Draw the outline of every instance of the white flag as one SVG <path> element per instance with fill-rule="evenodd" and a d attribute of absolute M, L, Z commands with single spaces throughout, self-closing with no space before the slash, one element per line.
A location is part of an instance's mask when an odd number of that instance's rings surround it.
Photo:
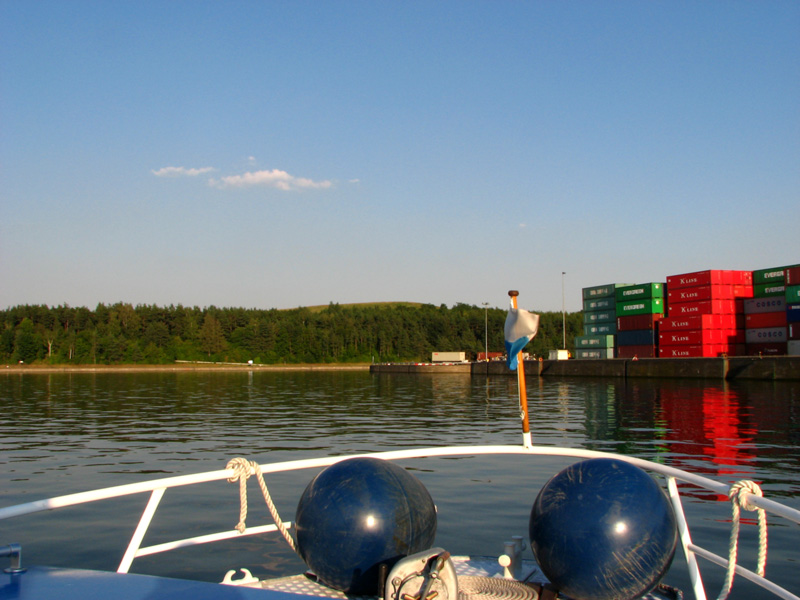
<path fill-rule="evenodd" d="M 538 332 L 539 316 L 540 315 L 512 307 L 509 309 L 504 329 L 505 339 L 505 344 L 507 355 L 507 362 L 509 369 L 516 370 L 518 365 L 518 354 Z"/>

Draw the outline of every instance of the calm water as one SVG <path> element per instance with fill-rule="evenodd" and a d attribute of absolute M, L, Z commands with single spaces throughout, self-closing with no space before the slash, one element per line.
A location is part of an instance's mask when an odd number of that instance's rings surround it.
<path fill-rule="evenodd" d="M 232 457 L 243 456 L 261 462 L 434 445 L 469 444 L 514 444 L 520 442 L 515 378 L 505 377 L 370 375 L 365 372 L 256 372 L 0 375 L 0 505 L 4 506 L 67 493 L 166 476 L 222 469 Z M 800 385 L 794 383 L 711 384 L 695 381 L 529 380 L 528 389 L 534 443 L 615 451 L 678 466 L 730 482 L 749 477 L 761 483 L 764 492 L 800 509 Z M 525 535 L 532 502 L 545 480 L 569 462 L 555 459 L 465 458 L 404 461 L 429 489 L 439 509 L 438 544 L 456 553 L 497 554 L 511 534 Z M 147 498 L 137 497 L 0 522 L 0 544 L 22 542 L 26 562 L 115 570 Z M 281 540 L 253 538 L 138 559 L 132 569 L 136 572 L 219 581 L 228 568 L 247 567 L 260 576 L 298 572 L 303 566 Z M 221 482 L 202 486 L 192 498 L 183 489 L 167 493 L 145 544 L 232 528 L 238 520 L 238 486 Z M 730 515 L 728 504 L 698 493 L 686 503 L 694 540 L 726 555 Z M 800 594 L 798 528 L 772 520 L 767 575 Z M 291 475 L 274 475 L 267 482 L 283 518 L 292 520 L 299 495 L 314 473 L 306 471 Z M 755 569 L 756 528 L 749 512 L 741 534 L 740 564 Z M 255 485 L 251 484 L 249 525 L 270 520 Z M 722 570 L 701 561 L 709 597 L 716 597 L 723 579 Z M 760 598 L 764 594 L 738 578 L 731 598 Z M 685 570 L 675 567 L 665 582 L 689 590 Z"/>

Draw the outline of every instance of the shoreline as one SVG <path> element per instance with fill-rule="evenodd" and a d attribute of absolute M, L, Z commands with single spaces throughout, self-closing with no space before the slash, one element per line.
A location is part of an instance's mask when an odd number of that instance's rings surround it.
<path fill-rule="evenodd" d="M 263 364 L 180 362 L 182 363 L 159 365 L 139 365 L 133 364 L 121 365 L 0 365 L 0 373 L 15 374 L 89 373 L 122 373 L 223 371 L 227 372 L 248 371 L 369 371 L 370 363 L 292 364 L 269 365 Z"/>
<path fill-rule="evenodd" d="M 725 380 L 738 380 L 742 379 L 800 381 L 800 356 L 776 356 L 769 357 L 669 358 L 647 359 L 586 359 L 525 361 L 526 375 L 544 377 L 673 378 L 695 378 Z M 323 363 L 277 364 L 222 363 L 181 361 L 176 363 L 155 365 L 128 364 L 108 365 L 20 365 L 16 364 L 0 365 L 0 373 L 19 375 L 28 374 L 115 373 L 269 372 L 308 372 L 335 371 L 366 372 L 382 374 L 458 374 L 472 376 L 516 375 L 515 371 L 509 371 L 504 361 L 436 364 L 426 363 Z"/>

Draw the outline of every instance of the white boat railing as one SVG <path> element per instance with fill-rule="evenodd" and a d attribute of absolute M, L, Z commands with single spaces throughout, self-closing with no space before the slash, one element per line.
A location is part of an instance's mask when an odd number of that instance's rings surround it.
<path fill-rule="evenodd" d="M 544 446 L 519 446 L 497 445 L 492 446 L 456 446 L 413 449 L 290 461 L 259 465 L 262 474 L 266 474 L 324 467 L 354 456 L 396 460 L 453 456 L 498 455 L 532 455 L 582 459 L 595 458 L 616 458 L 665 477 L 669 497 L 676 514 L 681 545 L 684 553 L 695 598 L 699 600 L 707 600 L 696 556 L 727 569 L 728 559 L 695 545 L 692 541 L 677 485 L 680 481 L 727 497 L 731 486 L 706 477 L 661 464 L 629 456 L 585 449 Z M 249 527 L 242 533 L 235 529 L 163 543 L 147 547 L 140 547 L 166 489 L 233 478 L 235 474 L 231 468 L 192 475 L 177 476 L 55 497 L 0 509 L 0 520 L 60 508 L 135 494 L 150 492 L 150 497 L 119 566 L 117 572 L 127 574 L 135 558 L 161 553 L 180 548 L 240 537 L 278 531 L 275 525 Z M 754 494 L 747 494 L 746 500 L 749 504 L 800 525 L 800 511 Z M 787 600 L 800 600 L 799 596 L 742 567 L 737 565 L 736 574 L 749 579 L 778 597 Z M 294 525 L 290 522 L 283 522 L 288 529 Z"/>

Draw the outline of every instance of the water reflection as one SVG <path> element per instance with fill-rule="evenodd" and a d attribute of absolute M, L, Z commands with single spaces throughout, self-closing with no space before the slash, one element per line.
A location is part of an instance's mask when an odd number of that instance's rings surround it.
<path fill-rule="evenodd" d="M 510 377 L 371 375 L 361 372 L 268 373 L 256 371 L 229 373 L 187 373 L 0 375 L 0 491 L 4 505 L 166 475 L 221 469 L 234 455 L 265 461 L 431 445 L 521 443 L 516 378 Z M 726 383 L 695 381 L 527 378 L 533 443 L 616 451 L 681 467 L 730 482 L 755 476 L 767 493 L 786 498 L 789 504 L 800 508 L 800 466 L 799 385 L 785 382 Z M 407 463 L 430 489 L 441 511 L 438 544 L 464 552 L 502 551 L 490 545 L 510 535 L 524 534 L 531 504 L 541 484 L 561 466 L 548 458 L 523 467 L 512 459 L 465 458 Z M 91 548 L 82 546 L 80 556 L 64 557 L 54 550 L 51 514 L 38 517 L 39 529 L 16 529 L 16 523 L 4 522 L 4 531 L 16 541 L 29 540 L 32 554 L 47 563 L 115 569 L 120 542 L 130 533 L 131 523 L 120 521 L 119 507 L 98 506 L 75 511 L 75 529 L 58 529 L 64 545 L 84 533 L 79 516 L 103 523 L 105 534 L 95 534 Z M 150 542 L 232 526 L 237 519 L 236 491 L 221 483 L 191 500 L 183 492 L 169 493 Z M 248 551 L 255 540 L 229 551 L 232 563 L 275 575 L 284 566 L 299 567 L 279 544 L 263 543 L 256 564 Z M 196 575 L 207 557 L 194 549 L 178 555 L 167 564 L 147 558 L 138 568 L 143 572 L 181 576 Z M 288 519 L 311 473 L 293 478 L 270 478 L 274 498 Z M 795 548 L 770 540 L 770 552 L 791 557 Z M 723 503 L 716 503 L 719 511 L 702 516 L 710 525 L 726 518 Z M 481 528 L 465 527 L 464 514 L 481 516 Z M 699 527 L 695 535 L 716 540 L 716 527 Z M 125 500 L 122 509 L 142 510 L 144 499 Z M 728 534 L 723 530 L 719 541 L 724 553 Z M 201 575 L 213 581 L 217 573 Z"/>
<path fill-rule="evenodd" d="M 375 376 L 354 372 L 305 373 L 221 373 L 67 374 L 0 377 L 0 437 L 6 464 L 34 463 L 37 470 L 68 470 L 77 465 L 123 473 L 184 472 L 184 460 L 207 462 L 225 452 L 282 453 L 319 451 L 333 453 L 433 444 L 472 443 L 515 443 L 519 425 L 516 380 L 512 377 L 474 378 L 467 376 Z M 604 449 L 633 454 L 733 480 L 755 473 L 766 465 L 793 476 L 798 473 L 798 386 L 791 383 L 763 382 L 733 385 L 722 382 L 595 379 L 552 380 L 529 377 L 528 396 L 534 442 Z M 768 474 L 764 482 L 785 493 L 786 479 Z"/>
<path fill-rule="evenodd" d="M 764 487 L 781 495 L 795 494 L 799 490 L 792 480 L 798 469 L 796 442 L 799 430 L 797 385 L 785 382 L 753 382 L 746 384 L 638 380 L 617 382 L 594 382 L 586 385 L 585 400 L 587 446 L 599 449 L 610 449 L 639 456 L 721 478 L 730 482 L 747 477 L 763 477 Z M 787 475 L 774 478 L 770 465 L 775 465 Z"/>

